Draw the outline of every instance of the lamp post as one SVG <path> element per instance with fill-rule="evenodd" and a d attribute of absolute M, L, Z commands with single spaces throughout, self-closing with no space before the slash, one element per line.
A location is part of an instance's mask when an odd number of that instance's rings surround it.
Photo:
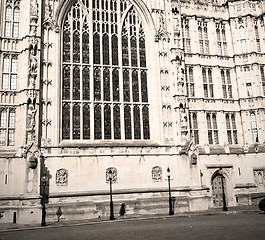
<path fill-rule="evenodd" d="M 223 211 L 227 211 L 228 210 L 226 204 L 226 200 L 224 188 L 224 184 L 223 179 L 224 179 L 222 167 L 220 167 L 219 172 L 221 176 L 221 180 L 222 190 L 223 206 Z"/>
<path fill-rule="evenodd" d="M 169 191 L 169 215 L 174 215 L 174 213 L 172 205 L 171 191 L 170 184 L 170 179 L 171 181 L 170 176 L 170 170 L 168 166 L 167 173 L 167 179 L 168 177 L 167 181 L 168 179 Z"/>
<path fill-rule="evenodd" d="M 110 220 L 115 220 L 113 209 L 113 205 L 112 194 L 112 187 L 113 173 L 111 169 L 110 169 L 108 173 L 109 173 L 109 177 L 110 189 Z"/>
<path fill-rule="evenodd" d="M 46 183 L 48 179 L 47 175 L 46 174 L 45 172 L 44 174 L 41 178 L 41 180 L 43 188 L 43 193 L 41 201 L 42 201 L 42 215 L 41 226 L 46 226 L 46 210 L 45 203 L 46 187 Z"/>

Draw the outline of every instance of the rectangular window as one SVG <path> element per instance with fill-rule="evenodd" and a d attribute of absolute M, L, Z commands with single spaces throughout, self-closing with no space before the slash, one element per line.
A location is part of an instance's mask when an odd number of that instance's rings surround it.
<path fill-rule="evenodd" d="M 5 12 L 5 31 L 4 33 L 5 37 L 11 37 L 15 38 L 18 37 L 19 29 L 19 16 L 20 12 L 19 5 L 19 1 L 7 1 L 7 4 Z"/>
<path fill-rule="evenodd" d="M 0 145 L 3 146 L 12 146 L 14 145 L 15 131 L 15 110 L 13 109 L 0 109 Z"/>
<path fill-rule="evenodd" d="M 262 67 L 260 67 L 260 71 L 262 84 L 263 94 L 265 97 L 265 79 L 264 68 Z"/>
<path fill-rule="evenodd" d="M 259 142 L 258 135 L 258 131 L 256 118 L 255 113 L 251 113 L 250 117 L 251 123 L 251 127 L 253 140 L 254 144 L 255 142 Z"/>
<path fill-rule="evenodd" d="M 247 66 L 244 70 L 245 72 L 245 78 L 247 91 L 247 95 L 249 96 L 253 96 L 252 88 L 252 84 L 251 80 L 250 71 L 248 67 Z"/>
<path fill-rule="evenodd" d="M 3 59 L 3 65 L 2 84 L 2 89 L 7 90 L 15 90 L 16 88 L 17 80 L 17 76 L 18 60 L 16 55 L 5 55 Z"/>
<path fill-rule="evenodd" d="M 227 70 L 222 69 L 221 72 L 222 87 L 223 93 L 223 98 L 232 98 L 232 86 L 231 81 L 230 72 L 231 71 Z"/>
<path fill-rule="evenodd" d="M 199 133 L 198 124 L 197 117 L 197 113 L 194 112 L 189 114 L 190 126 L 190 134 L 193 139 L 194 143 L 195 144 L 199 144 Z"/>
<path fill-rule="evenodd" d="M 187 68 L 186 71 L 186 79 L 187 95 L 189 97 L 193 97 L 195 96 L 194 79 L 193 73 L 193 69 L 190 67 L 191 68 Z"/>
<path fill-rule="evenodd" d="M 217 41 L 218 54 L 221 55 L 227 55 L 227 46 L 226 37 L 225 24 L 221 23 L 216 23 L 216 27 Z"/>
<path fill-rule="evenodd" d="M 245 53 L 247 52 L 246 41 L 247 40 L 241 40 L 241 42 L 242 52 Z"/>
<path fill-rule="evenodd" d="M 235 116 L 233 113 L 229 113 L 225 114 L 226 123 L 227 135 L 228 143 L 231 144 L 238 144 L 237 132 Z"/>
<path fill-rule="evenodd" d="M 208 135 L 208 142 L 210 145 L 215 144 L 219 144 L 218 127 L 216 114 L 214 113 L 207 113 L 206 116 L 207 125 Z"/>
<path fill-rule="evenodd" d="M 214 96 L 214 89 L 212 77 L 212 71 L 211 69 L 207 69 L 203 68 L 202 71 L 203 85 L 204 97 L 206 98 L 210 98 L 208 97 L 213 98 Z"/>
<path fill-rule="evenodd" d="M 185 49 L 187 53 L 191 53 L 191 40 L 190 39 L 186 39 L 186 48 Z"/>

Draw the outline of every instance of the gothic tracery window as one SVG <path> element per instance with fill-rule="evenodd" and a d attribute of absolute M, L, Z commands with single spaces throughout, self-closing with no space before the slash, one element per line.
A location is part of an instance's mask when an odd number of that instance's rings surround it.
<path fill-rule="evenodd" d="M 62 140 L 150 140 L 149 108 L 147 80 L 148 76 L 146 61 L 146 39 L 142 21 L 134 7 L 126 0 L 76 0 L 66 15 L 63 26 L 62 81 Z"/>

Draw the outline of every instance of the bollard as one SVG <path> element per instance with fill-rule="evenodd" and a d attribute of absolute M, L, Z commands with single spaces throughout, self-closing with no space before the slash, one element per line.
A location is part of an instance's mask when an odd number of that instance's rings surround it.
<path fill-rule="evenodd" d="M 56 214 L 58 219 L 58 223 L 60 220 L 60 216 L 61 218 L 62 212 L 60 206 L 59 206 L 57 211 Z"/>

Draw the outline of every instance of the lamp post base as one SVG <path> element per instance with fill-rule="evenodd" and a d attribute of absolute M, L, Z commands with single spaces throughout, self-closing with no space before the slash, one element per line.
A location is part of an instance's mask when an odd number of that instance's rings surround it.
<path fill-rule="evenodd" d="M 173 211 L 169 211 L 169 215 L 174 215 L 174 212 Z"/>

